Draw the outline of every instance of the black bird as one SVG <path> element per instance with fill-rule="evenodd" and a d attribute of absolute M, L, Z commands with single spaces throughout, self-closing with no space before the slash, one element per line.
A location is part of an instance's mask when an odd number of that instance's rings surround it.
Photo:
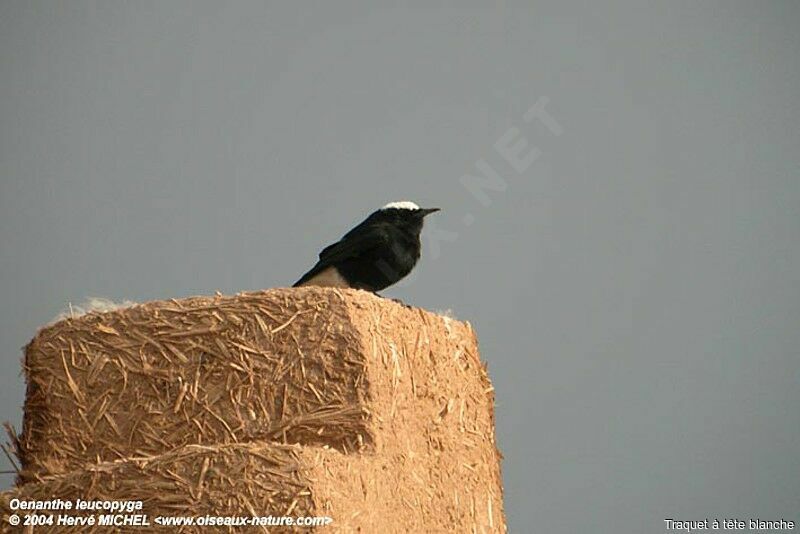
<path fill-rule="evenodd" d="M 294 287 L 311 285 L 356 288 L 376 292 L 396 283 L 408 274 L 419 260 L 421 247 L 420 238 L 424 216 L 440 210 L 437 208 L 423 209 L 413 202 L 403 201 L 390 203 L 371 214 L 362 222 L 343 236 L 341 240 L 323 249 L 315 266 L 295 283 Z"/>

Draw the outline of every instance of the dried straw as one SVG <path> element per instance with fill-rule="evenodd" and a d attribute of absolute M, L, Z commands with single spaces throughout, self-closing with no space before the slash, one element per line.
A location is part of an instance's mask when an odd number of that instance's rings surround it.
<path fill-rule="evenodd" d="M 104 496 L 119 498 L 140 494 L 155 511 L 173 506 L 193 513 L 277 509 L 285 505 L 295 515 L 328 515 L 335 520 L 333 531 L 432 532 L 505 532 L 502 491 L 494 430 L 494 394 L 469 324 L 385 300 L 363 291 L 308 287 L 155 302 L 63 320 L 41 330 L 26 348 L 24 367 L 28 383 L 23 430 L 13 447 L 21 461 L 18 491 L 29 495 Z"/>

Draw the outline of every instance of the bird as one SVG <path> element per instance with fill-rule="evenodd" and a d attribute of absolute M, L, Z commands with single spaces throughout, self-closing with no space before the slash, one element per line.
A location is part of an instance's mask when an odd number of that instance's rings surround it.
<path fill-rule="evenodd" d="M 390 202 L 374 212 L 347 233 L 337 242 L 326 247 L 320 252 L 318 262 L 292 286 L 323 286 L 360 289 L 377 292 L 396 283 L 409 274 L 419 259 L 421 250 L 420 236 L 425 216 L 441 210 L 437 208 L 421 208 L 415 203 L 407 200 Z"/>

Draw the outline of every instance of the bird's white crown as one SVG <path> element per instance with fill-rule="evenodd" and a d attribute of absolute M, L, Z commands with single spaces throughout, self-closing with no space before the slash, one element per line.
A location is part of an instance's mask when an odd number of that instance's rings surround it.
<path fill-rule="evenodd" d="M 422 209 L 416 203 L 409 201 L 394 201 L 396 202 L 391 202 L 382 207 L 381 209 L 400 209 L 417 210 Z"/>

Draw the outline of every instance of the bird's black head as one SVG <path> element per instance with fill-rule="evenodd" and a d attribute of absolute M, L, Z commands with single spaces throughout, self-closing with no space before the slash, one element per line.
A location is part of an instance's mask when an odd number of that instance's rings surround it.
<path fill-rule="evenodd" d="M 439 211 L 439 208 L 421 208 L 415 203 L 408 201 L 390 202 L 372 215 L 374 217 L 389 222 L 412 233 L 420 234 L 422 228 L 424 218 L 430 214 Z"/>

